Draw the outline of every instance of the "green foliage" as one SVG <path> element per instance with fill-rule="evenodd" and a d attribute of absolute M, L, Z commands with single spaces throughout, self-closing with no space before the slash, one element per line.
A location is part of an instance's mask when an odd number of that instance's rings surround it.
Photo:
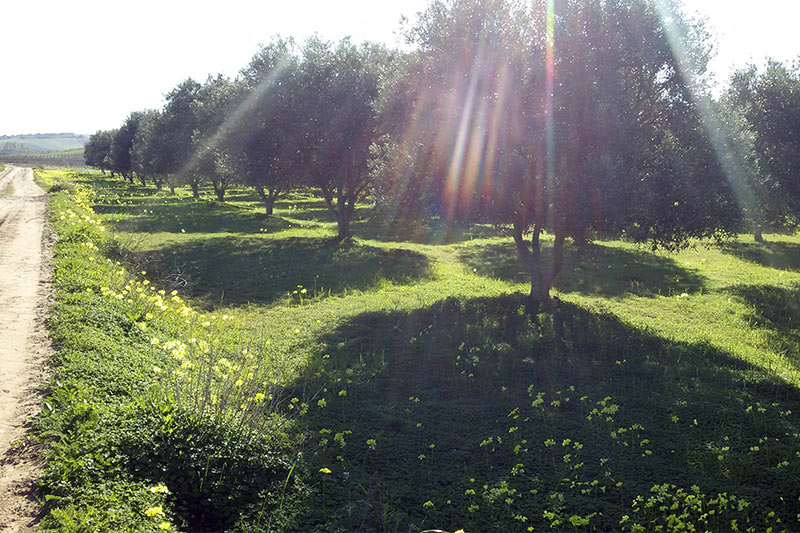
<path fill-rule="evenodd" d="M 753 523 L 755 511 L 749 502 L 725 493 L 717 494 L 714 498 L 702 493 L 696 484 L 687 490 L 667 484 L 653 486 L 647 498 L 638 495 L 631 506 L 632 516 L 624 515 L 620 522 L 620 530 L 625 531 L 734 531 L 748 531 L 759 530 L 766 524 L 768 531 L 780 530 L 781 521 L 775 517 L 775 512 L 766 517 L 761 517 L 756 527 Z"/>
<path fill-rule="evenodd" d="M 299 125 L 303 103 L 299 90 L 299 59 L 293 54 L 293 41 L 276 38 L 266 46 L 262 46 L 243 70 L 239 91 L 234 101 L 235 106 L 227 111 L 236 118 L 235 123 L 229 125 L 219 142 L 227 153 L 229 166 L 235 171 L 239 180 L 255 188 L 264 206 L 267 215 L 271 215 L 275 201 L 296 185 L 299 158 L 302 150 L 306 150 Z"/>
<path fill-rule="evenodd" d="M 371 157 L 370 148 L 374 141 L 377 118 L 373 108 L 378 96 L 382 77 L 391 67 L 392 56 L 388 50 L 374 43 L 365 43 L 358 47 L 346 39 L 336 45 L 313 38 L 308 40 L 303 50 L 303 60 L 300 67 L 301 101 L 295 104 L 300 110 L 300 134 L 306 141 L 299 147 L 303 161 L 298 170 L 304 175 L 309 185 L 320 189 L 327 206 L 336 217 L 338 229 L 338 238 L 342 239 L 350 235 L 350 222 L 357 202 L 363 199 L 374 177 L 367 168 Z"/>
<path fill-rule="evenodd" d="M 110 155 L 111 145 L 114 134 L 114 130 L 98 130 L 95 134 L 91 135 L 84 147 L 84 159 L 87 166 L 99 168 L 104 171 L 110 168 Z"/>
<path fill-rule="evenodd" d="M 59 237 L 54 259 L 54 281 L 57 293 L 51 324 L 57 364 L 45 408 L 36 425 L 38 433 L 48 445 L 49 465 L 39 484 L 48 512 L 41 526 L 46 530 L 71 531 L 140 531 L 184 527 L 190 530 L 226 529 L 249 520 L 279 529 L 290 522 L 293 508 L 279 506 L 270 496 L 283 492 L 289 502 L 303 486 L 287 476 L 292 465 L 284 431 L 244 432 L 228 418 L 197 408 L 197 399 L 212 399 L 218 413 L 239 413 L 239 406 L 222 400 L 225 379 L 211 381 L 199 390 L 181 382 L 181 368 L 209 372 L 211 368 L 189 358 L 179 359 L 153 341 L 153 334 L 171 338 L 184 332 L 196 336 L 207 345 L 211 336 L 188 328 L 187 317 L 197 315 L 174 294 L 169 298 L 146 280 L 137 279 L 105 256 L 115 249 L 111 236 L 88 206 L 95 197 L 91 189 L 66 181 L 60 173 L 49 172 L 38 176 L 51 189 L 51 220 Z M 280 424 L 281 416 L 258 421 L 261 429 Z M 275 404 L 267 404 L 260 412 L 268 416 Z"/>
<path fill-rule="evenodd" d="M 800 181 L 796 178 L 800 167 L 798 155 L 797 123 L 800 118 L 800 66 L 796 65 L 792 68 L 772 60 L 761 73 L 752 65 L 733 74 L 727 91 L 722 100 L 726 112 L 731 119 L 726 132 L 733 137 L 734 148 L 745 153 L 749 173 L 747 183 L 751 190 L 754 207 L 751 215 L 756 224 L 780 228 L 792 228 L 797 225 L 800 211 Z"/>
<path fill-rule="evenodd" d="M 116 130 L 112 138 L 109 152 L 110 164 L 110 169 L 121 174 L 125 177 L 131 176 L 133 171 L 132 160 L 132 150 L 133 142 L 143 116 L 144 112 L 133 112 L 127 118 L 120 128 Z"/>

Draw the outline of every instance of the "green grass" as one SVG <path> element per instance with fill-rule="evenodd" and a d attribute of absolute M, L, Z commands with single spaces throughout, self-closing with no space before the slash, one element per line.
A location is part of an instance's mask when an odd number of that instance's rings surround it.
<path fill-rule="evenodd" d="M 199 410 L 193 400 L 208 400 L 200 379 L 176 389 L 168 378 L 183 369 L 168 340 L 190 335 L 206 345 L 211 337 L 201 316 L 190 310 L 178 296 L 156 291 L 149 282 L 128 274 L 120 264 L 107 258 L 115 255 L 116 246 L 109 231 L 89 207 L 94 197 L 92 190 L 65 180 L 61 171 L 37 171 L 38 181 L 50 190 L 51 222 L 58 235 L 53 261 L 56 298 L 49 322 L 57 352 L 47 401 L 36 423 L 37 432 L 47 445 L 48 465 L 40 482 L 40 493 L 47 513 L 40 526 L 45 531 L 112 531 L 217 530 L 248 518 L 257 525 L 266 514 L 268 523 L 280 530 L 288 524 L 276 502 L 262 503 L 269 493 L 283 492 L 288 502 L 296 498 L 296 481 L 286 479 L 296 458 L 288 434 L 274 429 L 269 433 L 240 430 L 217 409 Z M 189 355 L 198 353 L 198 343 L 188 349 Z M 198 363 L 196 373 L 210 370 Z M 155 335 L 165 340 L 154 344 Z"/>
<path fill-rule="evenodd" d="M 140 470 L 122 464 L 98 469 L 97 479 L 143 487 L 162 481 L 174 492 L 162 502 L 175 525 L 192 528 L 335 530 L 523 530 L 527 529 L 636 530 L 699 528 L 714 530 L 795 530 L 800 512 L 800 360 L 800 236 L 768 235 L 764 245 L 747 236 L 720 246 L 702 246 L 673 255 L 654 254 L 626 241 L 598 241 L 580 250 L 569 248 L 550 311 L 531 314 L 524 303 L 527 281 L 505 229 L 485 226 L 452 230 L 433 225 L 400 232 L 376 220 L 369 206 L 359 208 L 352 241 L 337 246 L 335 223 L 315 196 L 299 192 L 276 204 L 275 216 L 266 218 L 252 193 L 235 188 L 225 204 L 126 185 L 91 173 L 70 178 L 96 188 L 93 206 L 103 224 L 117 233 L 104 251 L 167 292 L 176 288 L 201 318 L 187 321 L 156 313 L 142 339 L 116 334 L 107 341 L 142 358 L 130 384 L 118 364 L 81 360 L 72 371 L 78 390 L 97 379 L 103 386 L 83 392 L 81 398 L 114 397 L 116 427 L 128 427 L 139 398 L 150 397 L 187 420 L 213 424 L 215 439 L 181 468 L 200 479 L 202 457 L 225 458 L 224 442 L 231 442 L 230 460 L 245 469 L 235 450 L 250 449 L 226 431 L 234 424 L 266 439 L 255 444 L 274 451 L 274 461 L 260 466 L 268 480 L 289 490 L 259 486 L 253 501 L 221 482 L 206 498 L 218 503 L 221 493 L 237 503 L 232 516 L 215 523 L 192 506 L 192 491 L 172 489 L 175 478 L 154 479 L 152 471 L 176 469 L 168 455 L 126 454 Z M 209 321 L 211 350 L 193 355 L 198 369 L 224 355 L 238 370 L 214 378 L 219 401 L 247 388 L 209 421 L 197 415 L 202 389 L 179 402 L 165 390 L 185 391 L 176 373 L 142 379 L 140 367 L 170 367 L 147 337 L 187 339 L 196 334 L 197 320 Z M 111 297 L 98 295 L 91 302 L 77 301 L 67 324 L 99 322 L 111 330 L 134 314 L 91 318 Z M 94 495 L 89 504 L 53 507 L 68 517 L 102 507 Z M 95 434 L 115 434 L 100 416 L 92 427 Z M 184 449 L 181 439 L 162 438 L 163 450 Z M 76 282 L 79 294 L 107 282 Z M 74 334 L 76 345 L 96 336 L 93 330 Z M 263 391 L 264 406 L 253 410 L 256 390 Z M 108 437 L 129 447 L 135 438 Z M 94 263 L 80 263 L 80 270 L 96 272 Z M 83 485 L 67 482 L 63 493 Z M 52 469 L 67 461 L 56 455 Z M 115 486 L 101 493 L 110 499 Z"/>

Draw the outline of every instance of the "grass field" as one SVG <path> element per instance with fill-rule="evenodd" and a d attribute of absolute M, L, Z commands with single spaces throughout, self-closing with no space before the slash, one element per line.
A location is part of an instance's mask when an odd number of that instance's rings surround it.
<path fill-rule="evenodd" d="M 336 225 L 319 198 L 303 191 L 277 203 L 274 216 L 266 218 L 252 193 L 234 189 L 225 204 L 165 193 L 108 180 L 99 175 L 49 172 L 38 175 L 53 191 L 53 222 L 61 238 L 56 263 L 58 298 L 53 321 L 61 365 L 54 378 L 51 409 L 38 423 L 43 435 L 57 436 L 41 492 L 50 496 L 46 527 L 69 532 L 89 523 L 111 528 L 211 530 L 577 530 L 796 530 L 800 525 L 800 236 L 768 235 L 766 244 L 753 243 L 751 237 L 671 255 L 651 253 L 626 241 L 597 241 L 580 250 L 569 248 L 552 309 L 532 315 L 525 306 L 526 279 L 510 238 L 501 227 L 416 228 L 402 241 L 364 205 L 357 211 L 352 241 L 336 244 Z"/>

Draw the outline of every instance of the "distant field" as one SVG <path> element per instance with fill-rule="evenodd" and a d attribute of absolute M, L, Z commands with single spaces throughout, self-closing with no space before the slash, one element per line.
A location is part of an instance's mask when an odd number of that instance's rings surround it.
<path fill-rule="evenodd" d="M 39 166 L 61 166 L 80 167 L 84 165 L 83 148 L 74 149 L 54 152 L 16 154 L 6 154 L 0 153 L 0 163 L 7 163 L 20 165 Z"/>
<path fill-rule="evenodd" d="M 88 135 L 65 133 L 57 134 L 39 134 L 8 136 L 0 136 L 0 155 L 5 154 L 23 154 L 36 153 L 55 152 L 79 149 L 83 149 L 84 144 L 88 141 Z"/>

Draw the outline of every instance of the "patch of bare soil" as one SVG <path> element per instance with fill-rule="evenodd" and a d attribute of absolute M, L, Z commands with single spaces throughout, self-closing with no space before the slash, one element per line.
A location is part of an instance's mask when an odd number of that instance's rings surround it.
<path fill-rule="evenodd" d="M 32 168 L 10 167 L 0 174 L 0 532 L 27 531 L 38 522 L 39 505 L 33 495 L 33 486 L 44 465 L 29 438 L 30 420 L 40 409 L 50 349 L 45 323 L 50 296 L 50 261 L 52 237 L 46 230 L 47 194 L 34 182 Z"/>

